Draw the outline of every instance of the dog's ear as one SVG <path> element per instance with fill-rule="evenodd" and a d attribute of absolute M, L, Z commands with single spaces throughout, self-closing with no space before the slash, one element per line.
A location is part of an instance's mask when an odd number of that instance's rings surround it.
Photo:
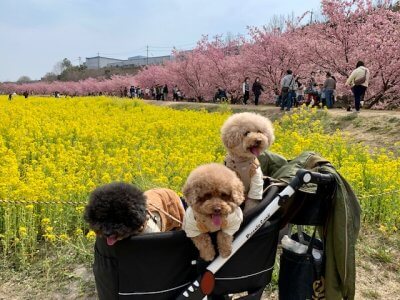
<path fill-rule="evenodd" d="M 242 204 L 245 199 L 244 190 L 244 186 L 241 180 L 236 176 L 235 177 L 231 182 L 232 194 L 232 199 L 238 206 Z"/>
<path fill-rule="evenodd" d="M 266 125 L 264 130 L 264 134 L 265 134 L 268 140 L 268 146 L 266 147 L 270 147 L 273 143 L 275 139 L 273 124 L 272 123 L 269 119 L 265 118 L 266 120 Z"/>
<path fill-rule="evenodd" d="M 233 148 L 239 144 L 240 144 L 243 138 L 242 129 L 237 126 L 231 126 L 229 123 L 227 126 L 226 122 L 221 129 L 221 136 L 223 143 L 224 144 L 226 148 Z"/>
<path fill-rule="evenodd" d="M 193 181 L 187 180 L 184 186 L 182 191 L 184 196 L 184 200 L 189 206 L 194 204 L 196 201 L 198 193 L 196 186 L 196 185 Z"/>

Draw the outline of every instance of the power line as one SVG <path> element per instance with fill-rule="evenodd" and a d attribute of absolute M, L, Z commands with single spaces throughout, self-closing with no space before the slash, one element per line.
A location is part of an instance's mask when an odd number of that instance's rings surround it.
<path fill-rule="evenodd" d="M 98 56 L 99 54 L 99 53 L 103 55 L 120 55 L 129 54 L 134 52 L 151 50 L 154 51 L 162 51 L 162 49 L 169 49 L 187 47 L 191 47 L 197 45 L 197 42 L 191 42 L 193 43 L 189 43 L 174 45 L 169 46 L 163 45 L 165 46 L 159 45 L 148 45 L 138 48 L 130 50 L 119 52 L 98 52 Z"/>

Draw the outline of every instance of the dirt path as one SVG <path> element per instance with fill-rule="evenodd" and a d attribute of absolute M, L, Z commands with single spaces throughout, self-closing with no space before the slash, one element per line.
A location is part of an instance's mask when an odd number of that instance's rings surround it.
<path fill-rule="evenodd" d="M 221 106 L 221 104 L 211 103 L 185 102 L 162 101 L 152 100 L 144 100 L 145 102 L 150 103 L 156 105 L 164 106 L 181 109 L 186 108 L 215 108 L 214 110 Z M 230 105 L 233 111 L 253 111 L 281 113 L 279 107 L 274 106 L 270 105 L 261 105 L 257 106 L 253 105 Z M 360 117 L 367 116 L 381 116 L 400 117 L 400 111 L 398 110 L 389 111 L 385 110 L 361 110 Z M 348 112 L 344 109 L 335 108 L 329 110 L 329 113 L 335 116 L 345 116 L 353 113 L 352 112 Z"/>

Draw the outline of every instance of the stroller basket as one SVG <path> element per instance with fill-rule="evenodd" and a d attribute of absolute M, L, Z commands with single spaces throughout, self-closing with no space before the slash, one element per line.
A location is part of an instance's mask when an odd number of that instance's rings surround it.
<path fill-rule="evenodd" d="M 110 248 L 103 238 L 97 238 L 95 246 L 95 260 L 93 269 L 95 276 L 99 299 L 202 299 L 205 295 L 202 290 L 199 272 L 203 272 L 201 265 L 197 263 L 198 253 L 191 240 L 187 238 L 183 231 L 148 234 L 136 236 L 119 242 Z M 283 201 L 293 194 L 303 181 L 296 177 L 282 192 L 278 193 L 278 188 L 274 187 L 268 191 L 260 205 L 250 212 L 245 218 L 241 228 L 235 236 L 232 255 L 227 258 L 218 257 L 206 268 L 206 272 L 213 273 L 215 281 L 211 298 L 228 294 L 247 291 L 249 295 L 248 299 L 260 299 L 264 287 L 270 282 L 277 248 L 280 218 L 271 218 L 278 209 Z M 257 295 L 252 298 L 251 294 Z"/>
<path fill-rule="evenodd" d="M 197 264 L 198 252 L 191 240 L 186 237 L 184 231 L 169 232 L 140 235 L 119 242 L 110 248 L 103 238 L 97 238 L 95 246 L 95 254 L 94 271 L 99 299 L 175 299 L 199 274 L 201 263 Z M 252 292 L 263 288 L 270 282 L 274 264 L 277 246 L 279 229 L 278 218 L 264 224 L 252 237 L 216 274 L 216 283 L 213 295 L 222 295 L 245 291 Z M 242 227 L 246 226 L 254 216 L 262 210 L 276 193 L 278 189 L 274 188 L 264 199 L 262 204 L 245 217 Z"/>

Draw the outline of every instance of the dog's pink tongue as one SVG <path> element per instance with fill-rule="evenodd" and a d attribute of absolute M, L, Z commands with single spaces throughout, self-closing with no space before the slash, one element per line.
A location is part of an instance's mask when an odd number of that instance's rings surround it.
<path fill-rule="evenodd" d="M 252 147 L 250 150 L 252 154 L 253 154 L 258 157 L 260 155 L 260 151 L 258 147 Z"/>
<path fill-rule="evenodd" d="M 212 221 L 215 226 L 221 226 L 221 215 L 219 214 L 213 214 L 212 217 Z"/>
<path fill-rule="evenodd" d="M 107 242 L 107 245 L 111 246 L 115 244 L 117 241 L 116 237 L 114 235 L 106 238 Z"/>

